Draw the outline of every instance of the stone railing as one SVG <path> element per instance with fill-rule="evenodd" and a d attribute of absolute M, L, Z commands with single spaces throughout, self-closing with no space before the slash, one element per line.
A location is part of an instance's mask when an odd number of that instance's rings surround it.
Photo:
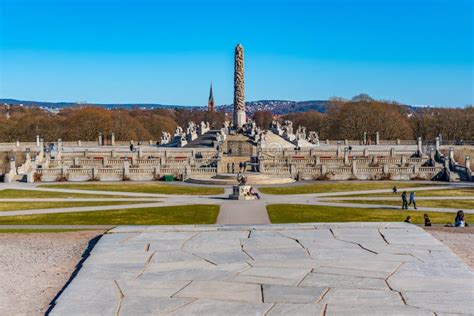
<path fill-rule="evenodd" d="M 280 167 L 268 166 L 264 166 L 263 174 L 264 173 L 273 174 L 277 175 L 290 174 L 290 168 L 288 167 Z"/>
<path fill-rule="evenodd" d="M 203 167 L 199 168 L 191 168 L 191 174 L 202 175 L 213 175 L 217 174 L 217 168 L 211 167 Z"/>

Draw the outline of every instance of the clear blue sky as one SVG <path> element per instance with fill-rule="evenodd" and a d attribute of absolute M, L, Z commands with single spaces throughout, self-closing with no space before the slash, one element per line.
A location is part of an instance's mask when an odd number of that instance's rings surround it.
<path fill-rule="evenodd" d="M 206 105 L 211 79 L 217 104 L 232 104 L 233 52 L 236 43 L 242 43 L 245 49 L 246 100 L 273 99 L 302 100 L 328 99 L 334 95 L 349 98 L 364 91 L 376 98 L 394 100 L 414 105 L 462 106 L 473 103 L 473 0 L 272 0 L 204 0 L 200 1 L 180 0 L 0 0 L 0 98 L 16 98 L 25 100 L 106 102 L 117 103 L 140 102 L 191 105 Z"/>

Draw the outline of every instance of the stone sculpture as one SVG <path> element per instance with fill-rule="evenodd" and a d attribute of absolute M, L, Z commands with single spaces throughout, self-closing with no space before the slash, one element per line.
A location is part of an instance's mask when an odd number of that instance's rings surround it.
<path fill-rule="evenodd" d="M 242 127 L 246 120 L 245 108 L 244 85 L 244 50 L 242 45 L 238 44 L 235 49 L 235 53 L 234 58 L 235 58 L 234 69 L 234 114 L 233 121 L 234 127 L 238 129 Z"/>
<path fill-rule="evenodd" d="M 160 140 L 160 145 L 165 145 L 170 143 L 171 141 L 171 137 L 170 133 L 166 132 L 167 131 L 162 131 L 162 134 Z"/>

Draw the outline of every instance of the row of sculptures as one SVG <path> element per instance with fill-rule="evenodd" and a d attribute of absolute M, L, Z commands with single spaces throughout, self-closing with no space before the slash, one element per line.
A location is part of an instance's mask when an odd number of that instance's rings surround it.
<path fill-rule="evenodd" d="M 272 132 L 292 143 L 299 147 L 304 147 L 310 145 L 319 145 L 319 136 L 317 132 L 313 131 L 306 132 L 306 127 L 300 125 L 294 134 L 293 126 L 293 122 L 289 120 L 284 120 L 281 124 L 279 120 L 273 120 L 271 124 L 271 128 Z"/>
<path fill-rule="evenodd" d="M 294 133 L 293 122 L 289 120 L 273 120 L 270 126 L 270 130 L 275 134 L 294 144 L 298 147 L 319 146 L 319 136 L 317 132 L 311 131 L 307 132 L 305 127 L 300 125 Z M 210 126 L 209 122 L 201 121 L 200 125 L 190 121 L 185 131 L 181 126 L 177 126 L 174 135 L 167 132 L 163 131 L 160 140 L 160 145 L 164 146 L 181 147 L 210 131 Z M 266 141 L 266 131 L 257 126 L 256 122 L 249 118 L 246 123 L 242 126 L 242 133 L 250 138 L 257 144 L 264 144 Z M 230 121 L 225 121 L 222 128 L 216 134 L 216 143 L 222 143 L 230 132 L 232 125 Z"/>
<path fill-rule="evenodd" d="M 185 145 L 189 142 L 195 140 L 198 136 L 203 135 L 210 131 L 210 126 L 209 122 L 205 122 L 203 121 L 198 125 L 191 121 L 188 125 L 185 132 L 181 126 L 176 127 L 173 137 L 169 132 L 163 131 L 160 140 L 160 146 L 172 146 L 181 147 Z"/>

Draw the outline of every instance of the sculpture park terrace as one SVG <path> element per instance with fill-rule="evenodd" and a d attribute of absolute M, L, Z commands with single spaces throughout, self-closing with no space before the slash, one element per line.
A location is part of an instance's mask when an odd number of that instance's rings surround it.
<path fill-rule="evenodd" d="M 0 144 L 0 151 L 14 153 L 3 176 L 5 182 L 19 181 L 32 182 L 78 181 L 152 181 L 172 177 L 177 180 L 206 184 L 235 184 L 235 177 L 239 171 L 246 172 L 250 183 L 282 183 L 300 180 L 346 180 L 350 179 L 373 180 L 426 180 L 467 181 L 472 180 L 469 157 L 465 157 L 465 165 L 461 165 L 454 160 L 456 146 L 442 144 L 438 139 L 425 143 L 421 140 L 379 140 L 375 134 L 375 144 L 369 144 L 364 140 L 329 140 L 321 141 L 311 131 L 307 137 L 303 128 L 293 133 L 290 122 L 274 123 L 268 131 L 261 131 L 250 121 L 238 134 L 227 125 L 218 130 L 206 130 L 206 124 L 202 122 L 203 129 L 191 123 L 185 133 L 178 127 L 175 135 L 169 140 L 165 139 L 160 142 L 115 141 L 111 134 L 106 142 L 104 135 L 99 135 L 96 142 L 78 140 L 73 142 L 59 140 L 47 144 L 38 136 L 35 142 L 25 143 L 21 142 Z"/>

